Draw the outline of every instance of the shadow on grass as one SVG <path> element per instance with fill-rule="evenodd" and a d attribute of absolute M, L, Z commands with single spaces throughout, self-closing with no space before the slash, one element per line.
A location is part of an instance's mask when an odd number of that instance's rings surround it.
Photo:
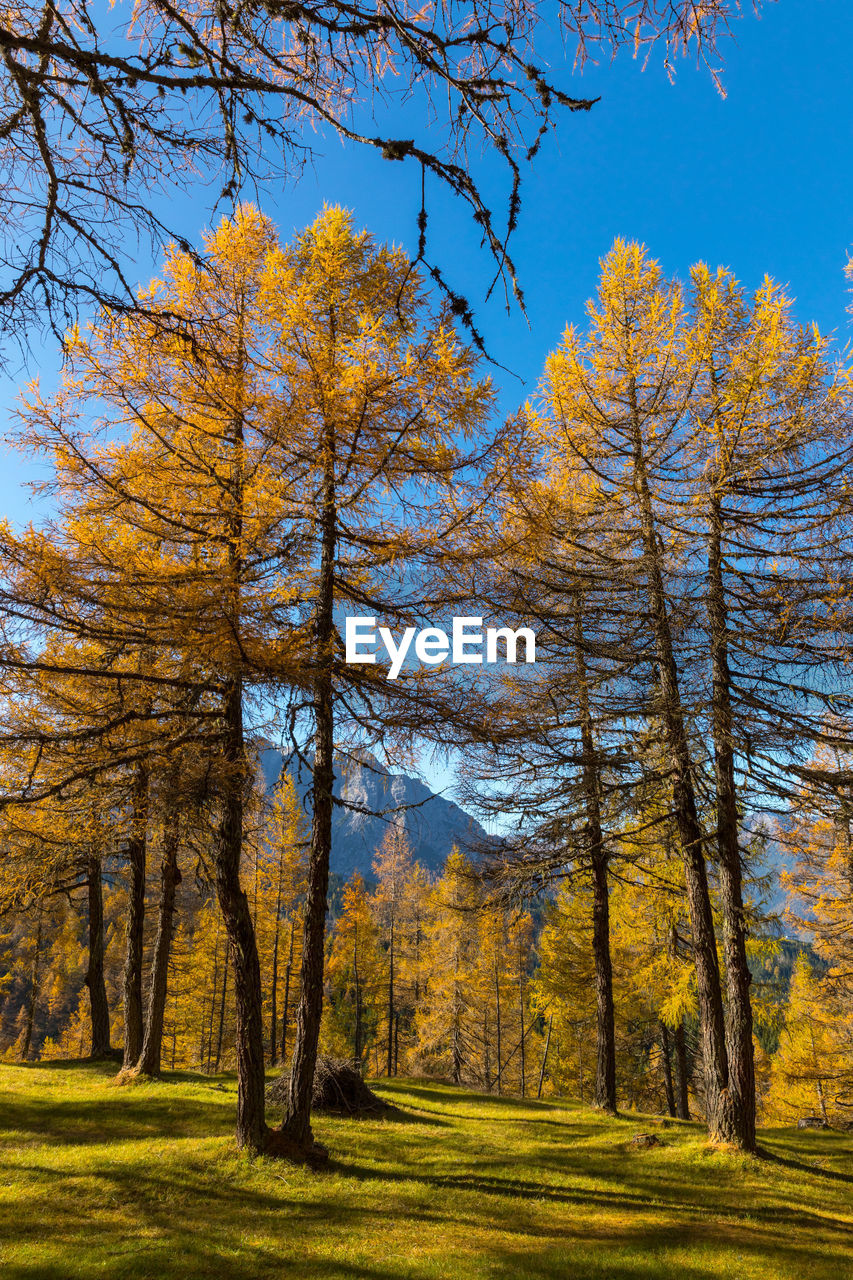
<path fill-rule="evenodd" d="M 762 1159 L 773 1165 L 778 1165 L 795 1171 L 799 1173 L 805 1173 L 818 1178 L 845 1183 L 853 1186 L 853 1175 L 847 1174 L 834 1170 L 821 1167 L 790 1156 L 780 1154 L 765 1147 L 759 1147 L 757 1154 Z"/>
<path fill-rule="evenodd" d="M 421 1110 L 408 1111 L 394 1104 L 386 1103 L 381 1110 L 357 1112 L 353 1113 L 316 1107 L 312 1111 L 312 1116 L 336 1121 L 351 1122 L 359 1126 L 366 1126 L 371 1123 L 449 1128 L 450 1122 L 440 1118 L 433 1111 Z M 266 1116 L 268 1123 L 278 1125 L 284 1117 L 285 1104 L 275 1103 L 267 1103 Z"/>
<path fill-rule="evenodd" d="M 485 1094 L 443 1081 L 438 1081 L 433 1085 L 413 1085 L 404 1080 L 390 1079 L 383 1077 L 371 1082 L 371 1087 L 393 1094 L 399 1093 L 427 1100 L 434 1106 L 436 1102 L 464 1102 L 470 1105 L 493 1109 L 521 1110 L 534 1108 L 538 1111 L 570 1110 L 569 1104 L 560 1104 L 528 1098 L 516 1098 L 493 1094 Z"/>
<path fill-rule="evenodd" d="M 197 1100 L 181 1097 L 179 1108 L 174 1107 L 171 1097 L 154 1095 L 148 1089 L 143 1096 L 134 1096 L 133 1087 L 118 1091 L 116 1096 L 100 1094 L 90 1100 L 43 1098 L 25 1101 L 14 1096 L 3 1098 L 2 1110 L 3 1130 L 29 1131 L 37 1141 L 68 1145 L 98 1144 L 130 1139 L 222 1136 L 233 1131 L 233 1094 L 224 1093 Z M 221 1117 L 216 1115 L 217 1103 L 223 1108 Z"/>

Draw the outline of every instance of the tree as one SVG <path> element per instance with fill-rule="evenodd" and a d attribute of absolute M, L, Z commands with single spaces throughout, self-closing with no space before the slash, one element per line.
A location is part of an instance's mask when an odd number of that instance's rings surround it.
<path fill-rule="evenodd" d="M 699 7 L 685 0 L 666 6 L 647 0 L 638 6 L 613 0 L 555 5 L 553 15 L 488 3 L 473 16 L 466 4 L 445 5 L 430 18 L 402 4 L 378 11 L 370 6 L 251 3 L 224 9 L 199 0 L 180 13 L 164 0 L 146 0 L 126 15 L 105 16 L 92 0 L 28 1 L 7 11 L 0 22 L 4 111 L 0 136 L 7 235 L 0 286 L 0 315 L 6 328 L 43 311 L 59 331 L 80 301 L 134 310 L 138 305 L 125 246 L 146 237 L 159 246 L 172 236 L 153 195 L 201 179 L 214 184 L 212 206 L 271 171 L 280 181 L 311 154 L 305 126 L 322 125 L 351 142 L 375 149 L 390 160 L 409 160 L 462 198 L 481 228 L 500 274 L 514 275 L 505 243 L 518 218 L 520 160 L 533 154 L 560 111 L 591 107 L 549 83 L 540 42 L 553 16 L 584 47 L 663 44 L 667 55 L 693 49 L 713 69 L 718 37 L 741 8 L 737 0 L 717 0 Z M 510 188 L 505 226 L 492 214 L 469 156 L 484 142 L 495 148 L 508 167 Z M 426 107 L 421 138 L 400 138 L 397 113 L 411 95 Z M 421 257 L 425 251 L 426 211 L 421 210 Z"/>
<path fill-rule="evenodd" d="M 311 773 L 312 829 L 296 1039 L 282 1143 L 290 1155 L 317 1155 L 310 1128 L 310 1105 L 322 1008 L 324 940 L 336 744 L 343 745 L 348 725 L 361 745 L 374 745 L 448 719 L 456 694 L 426 668 L 387 678 L 377 663 L 349 664 L 343 661 L 335 611 L 366 613 L 404 624 L 429 615 L 431 583 L 447 530 L 457 527 L 467 507 L 477 505 L 482 443 L 465 448 L 486 426 L 494 397 L 489 382 L 476 380 L 476 354 L 458 342 L 446 307 L 432 312 L 418 272 L 402 253 L 375 245 L 368 233 L 355 233 L 347 213 L 329 208 L 295 243 L 282 262 L 286 278 L 277 347 L 278 374 L 291 391 L 283 473 L 299 479 L 296 500 L 289 506 L 295 538 L 309 551 L 292 583 L 298 634 L 310 640 L 304 671 L 309 682 L 313 756 L 302 760 Z"/>
<path fill-rule="evenodd" d="M 372 904 L 362 877 L 357 872 L 344 887 L 342 913 L 336 922 L 328 963 L 328 973 L 330 990 L 329 1013 L 330 1028 L 338 1043 L 344 1042 L 350 1050 L 349 1056 L 359 1069 L 363 1067 L 366 1055 L 376 1038 L 382 1003 L 380 968 L 380 932 L 371 910 Z"/>
<path fill-rule="evenodd" d="M 789 1123 L 796 1117 L 818 1112 L 824 1121 L 841 1118 L 846 1121 L 851 1100 L 850 1052 L 853 1045 L 853 1022 L 849 1005 L 845 1009 L 839 1002 L 831 983 L 825 983 L 806 954 L 801 954 L 793 971 L 779 1047 L 772 1061 L 770 1086 L 765 1104 L 769 1116 Z"/>
<path fill-rule="evenodd" d="M 799 774 L 802 745 L 823 738 L 826 696 L 821 669 L 840 660 L 829 582 L 845 577 L 837 558 L 845 536 L 833 489 L 849 462 L 838 428 L 847 379 L 831 367 L 821 335 L 792 325 L 785 296 L 769 281 L 750 304 L 728 273 L 694 268 L 690 299 L 638 246 L 618 242 L 602 264 L 602 281 L 586 335 L 570 328 L 546 370 L 553 444 L 572 475 L 585 475 L 601 494 L 623 541 L 608 540 L 599 561 L 614 583 L 614 611 L 620 594 L 636 601 L 652 644 L 654 695 L 644 713 L 659 725 L 672 792 L 672 812 L 685 864 L 703 1040 L 706 1104 L 712 1136 L 754 1148 L 755 1108 L 745 910 L 741 886 L 741 828 L 745 797 L 760 805 Z M 717 954 L 701 797 L 711 757 L 713 764 L 714 849 L 723 913 L 726 1013 Z M 636 672 L 624 630 L 616 644 Z M 796 683 L 775 673 L 796 671 Z"/>
<path fill-rule="evenodd" d="M 270 1064 L 275 1066 L 279 1053 L 284 1066 L 288 1061 L 288 1036 L 299 978 L 298 964 L 302 938 L 302 924 L 309 845 L 307 823 L 290 773 L 283 769 L 275 789 L 266 827 L 263 834 L 268 851 L 262 900 L 268 911 L 274 901 L 275 905 L 270 929 L 260 933 L 259 944 L 263 960 L 269 955 Z M 278 1003 L 282 955 L 284 963 L 280 1034 L 278 1019 Z"/>
<path fill-rule="evenodd" d="M 455 847 L 446 862 L 443 874 L 434 887 L 431 915 L 426 931 L 429 984 L 416 1013 L 417 1057 L 431 1070 L 450 1077 L 456 1085 L 475 1072 L 478 1031 L 473 999 L 473 982 L 477 958 L 477 898 L 470 866 Z"/>
<path fill-rule="evenodd" d="M 386 1076 L 396 1075 L 395 1059 L 395 1036 L 398 1018 L 398 991 L 401 943 L 404 939 L 408 904 L 406 900 L 413 874 L 411 847 L 402 824 L 394 823 L 388 830 L 373 862 L 373 870 L 377 880 L 377 886 L 374 896 L 374 908 L 377 921 L 384 934 L 384 949 L 387 968 L 386 1037 Z"/>
<path fill-rule="evenodd" d="M 142 769 L 154 745 L 164 758 L 194 740 L 200 745 L 218 812 L 212 871 L 234 961 L 233 978 L 238 1011 L 238 1134 L 241 1144 L 257 1148 L 263 1143 L 263 1034 L 257 949 L 246 894 L 240 883 L 244 794 L 250 771 L 244 744 L 244 686 L 281 675 L 286 602 L 279 604 L 276 575 L 292 554 L 281 493 L 288 481 L 270 450 L 275 401 L 267 359 L 279 261 L 272 226 L 249 208 L 209 237 L 206 266 L 175 250 L 167 260 L 163 282 L 153 285 L 146 314 L 105 316 L 87 340 L 77 337 L 62 389 L 51 403 L 35 398 L 26 417 L 30 438 L 53 450 L 74 519 L 69 531 L 57 528 L 55 544 L 66 549 L 69 568 L 48 597 L 27 595 L 26 622 L 50 628 L 61 618 L 65 631 L 109 637 L 120 658 L 99 676 L 132 704 L 121 723 L 146 726 L 143 747 L 136 731 L 100 767 Z M 37 582 L 48 539 L 42 537 L 28 563 Z M 104 441 L 93 441 L 84 425 L 87 413 L 97 414 Z M 157 316 L 185 317 L 181 334 Z M 58 665 L 54 678 L 72 678 L 75 668 Z M 28 560 L 9 535 L 9 555 Z"/>

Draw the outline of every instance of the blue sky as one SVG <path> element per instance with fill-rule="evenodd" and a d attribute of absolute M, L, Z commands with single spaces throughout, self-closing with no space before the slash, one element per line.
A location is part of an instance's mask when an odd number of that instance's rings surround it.
<path fill-rule="evenodd" d="M 796 314 L 847 342 L 853 337 L 843 265 L 853 248 L 853 9 L 848 0 L 781 0 L 765 5 L 760 21 L 747 14 L 723 46 L 726 99 L 720 98 L 706 70 L 680 59 L 674 85 L 669 82 L 656 52 L 646 69 L 628 51 L 576 78 L 555 53 L 551 73 L 575 94 L 602 98 L 590 112 L 569 115 L 546 141 L 525 181 L 523 210 L 513 246 L 527 302 L 527 319 L 516 308 L 507 316 L 501 300 L 483 301 L 491 265 L 462 204 L 429 187 L 429 249 L 455 288 L 472 300 L 491 355 L 517 376 L 495 372 L 508 411 L 533 388 L 546 355 L 569 320 L 582 320 L 584 302 L 595 290 L 599 261 L 617 235 L 642 240 L 670 273 L 682 276 L 697 259 L 729 266 L 751 288 L 767 273 L 788 284 L 797 301 Z M 420 171 L 330 138 L 318 138 L 315 162 L 294 186 L 261 191 L 261 205 L 277 222 L 284 237 L 311 221 L 324 202 L 345 204 L 378 237 L 415 251 Z M 5 512 L 16 520 L 27 519 L 27 494 L 20 483 L 34 472 L 14 454 L 5 456 L 0 471 L 0 496 Z M 196 239 L 206 218 L 204 191 L 171 203 L 170 216 L 182 232 Z M 50 339 L 30 362 L 50 384 L 57 357 Z M 496 156 L 479 169 L 495 199 L 502 170 Z M 3 404 L 10 408 L 24 374 L 16 370 L 0 389 Z M 138 279 L 147 280 L 157 264 L 147 256 L 138 263 Z"/>

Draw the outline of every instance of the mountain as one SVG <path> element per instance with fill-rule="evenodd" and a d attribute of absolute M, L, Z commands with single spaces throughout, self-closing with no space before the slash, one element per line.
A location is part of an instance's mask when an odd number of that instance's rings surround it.
<path fill-rule="evenodd" d="M 330 871 L 347 880 L 356 870 L 366 877 L 371 877 L 373 858 L 390 825 L 401 819 L 411 843 L 414 859 L 433 872 L 440 870 L 454 843 L 464 847 L 467 842 L 484 838 L 485 832 L 479 823 L 453 802 L 435 794 L 420 780 L 403 773 L 391 773 L 367 751 L 362 751 L 358 759 L 336 764 L 333 794 L 350 806 L 334 805 Z M 283 754 L 272 746 L 261 749 L 260 762 L 268 791 L 275 786 L 283 765 Z M 310 776 L 293 761 L 289 767 L 306 813 L 310 813 Z"/>

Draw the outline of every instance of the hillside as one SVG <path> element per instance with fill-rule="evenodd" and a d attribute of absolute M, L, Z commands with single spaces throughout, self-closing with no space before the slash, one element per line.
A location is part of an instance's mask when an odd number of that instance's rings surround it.
<path fill-rule="evenodd" d="M 336 766 L 334 795 L 344 803 L 336 805 L 333 813 L 332 872 L 346 879 L 356 871 L 370 878 L 374 856 L 391 822 L 402 820 L 411 843 L 414 859 L 427 869 L 437 872 L 441 867 L 455 842 L 461 846 L 486 835 L 479 823 L 453 802 L 433 793 L 423 782 L 404 773 L 390 772 L 365 750 L 360 761 Z M 269 745 L 261 753 L 261 766 L 267 786 L 271 790 L 279 777 L 283 761 L 282 753 Z M 307 771 L 291 764 L 291 770 L 297 790 L 308 813 L 310 782 Z"/>
<path fill-rule="evenodd" d="M 280 1280 L 640 1280 L 836 1280 L 853 1274 L 853 1135 L 773 1130 L 760 1135 L 768 1156 L 759 1160 L 710 1149 L 696 1124 L 661 1124 L 637 1114 L 613 1121 L 562 1100 L 535 1102 L 485 1096 L 422 1081 L 379 1082 L 378 1090 L 398 1108 L 383 1120 L 316 1119 L 316 1131 L 333 1153 L 330 1171 L 318 1175 L 267 1159 L 237 1159 L 233 1147 L 234 1080 L 186 1073 L 167 1074 L 162 1082 L 118 1088 L 105 1067 L 58 1064 L 0 1067 L 0 1270 L 5 1280 Z M 637 1132 L 653 1133 L 660 1143 L 649 1150 L 630 1145 Z"/>

